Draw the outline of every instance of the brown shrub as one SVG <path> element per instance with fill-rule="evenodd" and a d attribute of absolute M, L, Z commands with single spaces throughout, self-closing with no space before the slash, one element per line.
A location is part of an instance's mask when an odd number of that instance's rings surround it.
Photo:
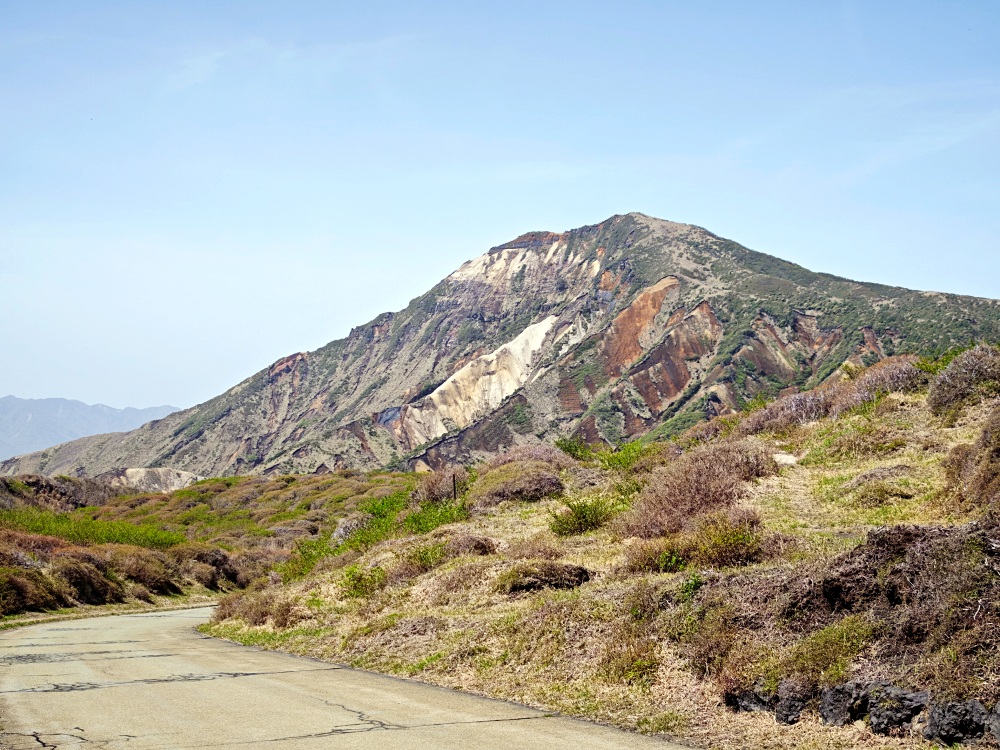
<path fill-rule="evenodd" d="M 4 616 L 29 611 L 40 611 L 59 608 L 73 603 L 68 595 L 38 569 L 9 568 L 0 568 L 0 616 Z"/>
<path fill-rule="evenodd" d="M 53 574 L 65 582 L 72 592 L 73 597 L 81 603 L 96 605 L 121 602 L 125 600 L 125 593 L 121 584 L 108 579 L 98 568 L 91 564 L 68 558 L 56 560 L 52 568 Z"/>
<path fill-rule="evenodd" d="M 782 397 L 744 417 L 736 427 L 736 434 L 746 436 L 767 432 L 780 433 L 795 427 L 830 416 L 838 416 L 848 411 L 879 400 L 888 393 L 911 391 L 926 382 L 926 375 L 915 366 L 913 357 L 894 357 L 882 361 L 868 368 L 852 380 Z"/>
<path fill-rule="evenodd" d="M 413 495 L 418 502 L 438 502 L 452 499 L 455 493 L 460 497 L 469 487 L 469 475 L 464 467 L 458 466 L 430 472 L 421 475 L 419 484 Z"/>
<path fill-rule="evenodd" d="M 472 506 L 477 509 L 491 507 L 505 501 L 535 502 L 546 497 L 560 495 L 564 490 L 563 483 L 547 464 L 536 462 L 513 462 L 498 467 L 486 473 L 477 480 L 472 489 L 469 496 Z"/>
<path fill-rule="evenodd" d="M 568 469 L 579 465 L 577 461 L 563 451 L 553 446 L 546 444 L 536 444 L 516 447 L 492 458 L 485 464 L 485 470 L 488 471 L 515 462 L 534 462 L 547 464 L 556 471 Z"/>
<path fill-rule="evenodd" d="M 624 566 L 626 571 L 631 572 L 673 573 L 685 567 L 689 553 L 687 546 L 672 538 L 644 539 L 635 540 L 626 547 Z"/>
<path fill-rule="evenodd" d="M 934 413 L 941 414 L 986 396 L 997 395 L 1000 391 L 1000 351 L 990 346 L 980 345 L 958 355 L 952 361 L 932 382 L 928 396 L 928 404 Z"/>
<path fill-rule="evenodd" d="M 234 553 L 229 559 L 229 568 L 232 572 L 234 582 L 238 587 L 243 588 L 250 586 L 253 582 L 262 578 L 276 565 L 288 559 L 289 552 L 267 548 L 253 548 Z"/>
<path fill-rule="evenodd" d="M 773 475 L 777 472 L 777 466 L 773 458 L 764 447 L 754 442 L 743 440 L 702 446 L 681 457 L 667 467 L 656 469 L 631 510 L 621 517 L 618 528 L 627 535 L 648 538 L 676 533 L 689 526 L 698 517 L 709 512 L 728 509 L 746 493 L 746 482 L 751 479 Z"/>
<path fill-rule="evenodd" d="M 974 445 L 961 445 L 954 447 L 944 463 L 949 483 L 958 493 L 962 499 L 981 505 L 993 504 L 1000 496 L 1000 408 L 996 408 L 988 417 L 977 441 Z"/>
<path fill-rule="evenodd" d="M 178 584 L 179 572 L 175 563 L 165 554 L 147 549 L 122 545 L 108 545 L 109 564 L 122 575 L 156 593 L 165 594 L 175 594 L 181 592 Z"/>
<path fill-rule="evenodd" d="M 562 554 L 559 548 L 553 544 L 542 535 L 537 535 L 527 539 L 515 542 L 509 545 L 503 555 L 509 559 L 531 559 L 554 560 L 559 558 Z"/>
<path fill-rule="evenodd" d="M 575 588 L 590 580 L 590 572 L 581 566 L 545 561 L 520 562 L 499 575 L 494 586 L 498 592 L 508 594 L 536 591 L 546 588 L 567 589 Z"/>
<path fill-rule="evenodd" d="M 260 626 L 269 623 L 278 628 L 285 628 L 290 626 L 304 618 L 303 613 L 289 600 L 280 598 L 271 588 L 257 591 L 247 591 L 230 594 L 221 600 L 213 613 L 212 621 L 217 623 L 232 619 L 242 620 L 247 626 Z"/>
<path fill-rule="evenodd" d="M 483 556 L 495 554 L 497 550 L 497 544 L 492 538 L 465 533 L 456 535 L 448 539 L 446 543 L 446 550 L 449 556 L 453 557 L 464 556 Z"/>

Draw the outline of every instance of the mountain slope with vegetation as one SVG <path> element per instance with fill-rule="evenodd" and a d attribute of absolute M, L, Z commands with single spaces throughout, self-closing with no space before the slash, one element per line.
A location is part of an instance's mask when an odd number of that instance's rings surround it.
<path fill-rule="evenodd" d="M 934 361 L 898 356 L 865 369 L 849 368 L 843 381 L 770 400 L 696 426 L 668 442 L 629 443 L 617 450 L 595 449 L 579 439 L 519 448 L 470 466 L 454 464 L 424 475 L 406 503 L 388 503 L 347 518 L 340 534 L 300 546 L 283 570 L 283 582 L 224 599 L 206 633 L 268 648 L 278 648 L 578 715 L 707 747 L 831 748 L 939 746 L 1000 736 L 1000 563 L 1000 351 L 982 346 Z"/>
<path fill-rule="evenodd" d="M 746 248 L 694 226 L 630 214 L 564 233 L 532 232 L 468 262 L 402 311 L 384 314 L 316 351 L 288 356 L 212 400 L 127 433 L 89 438 L 1 463 L 0 472 L 88 475 L 129 467 L 171 467 L 204 476 L 322 472 L 345 468 L 429 468 L 487 458 L 510 448 L 573 436 L 614 446 L 639 436 L 676 434 L 699 420 L 738 411 L 758 397 L 772 398 L 787 388 L 810 388 L 834 376 L 845 361 L 860 366 L 896 354 L 940 351 L 975 340 L 1000 338 L 1000 302 L 857 282 L 817 273 Z"/>

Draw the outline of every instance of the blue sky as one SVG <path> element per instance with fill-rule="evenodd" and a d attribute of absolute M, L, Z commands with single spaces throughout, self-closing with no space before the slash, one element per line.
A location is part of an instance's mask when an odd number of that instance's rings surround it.
<path fill-rule="evenodd" d="M 286 353 L 319 347 L 385 310 L 398 309 L 469 258 L 530 229 L 564 230 L 630 211 L 697 224 L 751 247 L 826 272 L 905 286 L 1000 298 L 1000 2 L 532 2 L 478 3 L 4 2 L 0 6 L 0 352 L 0 395 L 67 397 L 119 406 L 202 402 Z"/>

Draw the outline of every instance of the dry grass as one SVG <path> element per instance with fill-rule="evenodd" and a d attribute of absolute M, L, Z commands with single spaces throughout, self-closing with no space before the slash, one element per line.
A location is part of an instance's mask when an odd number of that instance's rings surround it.
<path fill-rule="evenodd" d="M 343 568 L 320 570 L 294 586 L 260 590 L 270 603 L 255 627 L 234 616 L 213 627 L 217 634 L 582 716 L 645 732 L 677 736 L 696 746 L 723 748 L 926 748 L 920 737 L 878 738 L 863 726 L 824 727 L 810 708 L 796 726 L 779 726 L 769 714 L 732 713 L 723 697 L 760 680 L 774 687 L 786 678 L 817 686 L 855 675 L 905 680 L 891 665 L 905 665 L 913 685 L 921 682 L 946 695 L 970 695 L 969 675 L 996 673 L 975 644 L 998 640 L 987 631 L 967 627 L 976 610 L 949 606 L 980 584 L 981 568 L 967 568 L 960 537 L 914 536 L 862 545 L 872 529 L 885 524 L 961 524 L 981 514 L 981 506 L 958 495 L 984 485 L 975 480 L 992 448 L 983 430 L 993 404 L 969 406 L 952 428 L 933 415 L 922 395 L 906 392 L 843 404 L 839 416 L 801 424 L 794 420 L 776 437 L 747 442 L 715 436 L 713 444 L 661 450 L 655 462 L 634 475 L 646 482 L 631 511 L 657 532 L 650 538 L 620 538 L 629 529 L 601 528 L 586 534 L 557 537 L 549 530 L 552 514 L 566 507 L 554 499 L 504 503 L 423 537 L 386 540 L 353 560 L 365 570 L 417 563 L 417 551 L 444 544 L 445 556 L 419 564 L 419 573 L 356 598 L 342 589 Z M 505 593 L 512 570 L 537 570 L 544 563 L 581 566 L 592 575 L 581 587 Z M 962 443 L 973 446 L 952 472 L 952 491 L 942 461 Z M 916 584 L 904 593 L 913 603 L 900 610 L 893 597 L 909 576 Z M 777 471 L 770 456 L 780 451 L 800 460 Z M 908 622 L 933 636 L 916 642 L 903 630 Z M 824 597 L 836 581 L 843 582 L 841 599 Z M 738 480 L 718 481 L 711 474 L 721 467 Z M 676 477 L 677 466 L 688 466 L 694 478 Z M 870 446 L 900 440 L 888 453 Z M 597 491 L 589 484 L 569 497 Z M 905 643 L 909 650 L 885 651 L 891 645 Z M 279 628 L 282 611 L 292 624 Z M 861 448 L 841 449 L 853 439 Z"/>

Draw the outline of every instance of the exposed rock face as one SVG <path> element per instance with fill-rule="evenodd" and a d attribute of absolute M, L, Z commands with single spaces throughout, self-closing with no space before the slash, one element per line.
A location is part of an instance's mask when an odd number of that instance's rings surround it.
<path fill-rule="evenodd" d="M 324 471 L 392 465 L 429 466 L 481 458 L 514 445 L 571 434 L 614 444 L 654 430 L 675 431 L 702 418 L 735 410 L 757 394 L 813 385 L 835 375 L 842 362 L 869 362 L 889 354 L 943 348 L 972 339 L 1000 339 L 1000 304 L 991 301 L 859 283 L 821 274 L 749 250 L 697 227 L 630 214 L 564 233 L 531 232 L 471 260 L 400 312 L 384 314 L 319 350 L 287 356 L 211 401 L 125 433 L 88 437 L 1 463 L 0 473 L 90 476 L 127 467 L 174 468 L 202 476 Z"/>
<path fill-rule="evenodd" d="M 126 489 L 132 489 L 144 492 L 169 492 L 184 488 L 205 478 L 190 472 L 167 468 L 128 468 L 115 470 L 98 475 L 97 479 L 102 480 L 111 486 Z"/>

